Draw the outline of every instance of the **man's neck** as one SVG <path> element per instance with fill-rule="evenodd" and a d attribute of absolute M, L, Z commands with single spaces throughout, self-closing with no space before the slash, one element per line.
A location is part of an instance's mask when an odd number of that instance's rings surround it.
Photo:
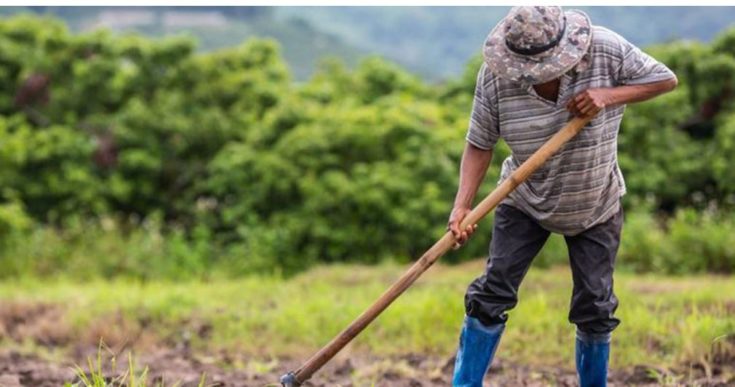
<path fill-rule="evenodd" d="M 551 81 L 544 83 L 533 85 L 535 92 L 541 97 L 548 100 L 553 102 L 557 102 L 558 97 L 559 93 L 560 79 L 557 78 Z"/>

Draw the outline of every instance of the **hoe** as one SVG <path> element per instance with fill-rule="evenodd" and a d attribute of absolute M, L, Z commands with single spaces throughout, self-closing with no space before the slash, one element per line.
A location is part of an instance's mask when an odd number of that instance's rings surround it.
<path fill-rule="evenodd" d="M 300 386 L 350 342 L 397 298 L 419 278 L 422 274 L 455 244 L 455 238 L 452 233 L 448 231 L 430 248 L 392 285 L 367 309 L 325 346 L 316 353 L 298 369 L 282 376 L 280 380 L 283 387 L 296 387 Z M 463 230 L 469 226 L 478 222 L 492 210 L 530 175 L 571 139 L 578 134 L 597 112 L 587 116 L 574 118 L 552 137 L 476 206 L 465 218 L 459 228 Z"/>

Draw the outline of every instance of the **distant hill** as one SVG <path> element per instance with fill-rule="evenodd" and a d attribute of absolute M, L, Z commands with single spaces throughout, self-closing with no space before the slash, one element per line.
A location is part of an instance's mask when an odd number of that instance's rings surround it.
<path fill-rule="evenodd" d="M 19 13 L 32 13 L 55 16 L 64 20 L 72 31 L 79 32 L 105 28 L 120 33 L 134 32 L 153 37 L 176 35 L 192 36 L 198 42 L 199 50 L 208 51 L 237 45 L 251 37 L 269 37 L 277 40 L 281 44 L 282 52 L 295 78 L 302 80 L 307 78 L 314 70 L 320 59 L 326 56 L 340 57 L 349 65 L 355 64 L 361 56 L 366 55 L 366 50 L 353 47 L 329 31 L 316 28 L 309 22 L 296 16 L 281 18 L 274 15 L 280 10 L 275 7 L 63 7 L 0 7 L 0 15 L 9 16 Z"/>
<path fill-rule="evenodd" d="M 325 31 L 331 32 L 350 44 L 371 52 L 378 52 L 432 79 L 451 77 L 461 71 L 470 57 L 479 53 L 486 36 L 492 28 L 508 11 L 511 7 L 283 7 L 278 10 L 276 16 L 298 15 Z M 720 31 L 735 23 L 735 7 L 567 7 L 583 9 L 589 15 L 593 23 L 613 29 L 634 43 L 643 46 L 678 39 L 710 40 Z"/>
<path fill-rule="evenodd" d="M 439 80 L 455 76 L 461 72 L 470 58 L 479 53 L 487 32 L 507 13 L 509 7 L 64 7 L 1 7 L 0 14 L 7 15 L 22 12 L 52 14 L 65 20 L 73 31 L 83 31 L 104 27 L 119 32 L 133 31 L 152 36 L 179 34 L 191 35 L 199 41 L 200 49 L 206 51 L 238 44 L 249 37 L 271 37 L 281 42 L 283 54 L 297 80 L 307 78 L 323 56 L 337 56 L 350 66 L 366 55 L 377 54 L 386 57 L 431 80 Z M 732 25 L 735 20 L 735 7 L 579 7 L 589 14 L 595 24 L 606 26 L 620 33 L 632 42 L 642 46 L 678 39 L 710 40 L 717 32 Z"/>

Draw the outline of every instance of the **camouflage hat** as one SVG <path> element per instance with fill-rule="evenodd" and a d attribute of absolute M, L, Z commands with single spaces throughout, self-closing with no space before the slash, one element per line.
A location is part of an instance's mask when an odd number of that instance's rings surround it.
<path fill-rule="evenodd" d="M 591 25 L 589 17 L 583 12 L 576 10 L 563 11 L 560 6 L 525 6 L 512 8 L 508 15 L 489 33 L 484 45 L 484 59 L 490 69 L 496 76 L 513 81 L 533 84 L 544 83 L 559 77 L 577 65 L 588 50 L 591 42 Z"/>

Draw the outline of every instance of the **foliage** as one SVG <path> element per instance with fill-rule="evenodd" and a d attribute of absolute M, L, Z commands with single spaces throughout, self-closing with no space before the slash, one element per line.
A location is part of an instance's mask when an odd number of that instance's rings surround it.
<path fill-rule="evenodd" d="M 707 212 L 697 213 L 691 209 L 679 210 L 667 224 L 665 229 L 661 229 L 651 217 L 637 212 L 629 216 L 619 257 L 621 263 L 640 272 L 650 271 L 680 274 L 700 272 L 708 270 L 727 273 L 732 273 L 735 266 L 735 246 L 732 242 L 735 234 L 735 219 Z"/>
<path fill-rule="evenodd" d="M 0 235 L 10 235 L 16 233 L 21 233 L 28 230 L 32 226 L 33 222 L 31 218 L 26 213 L 21 203 L 16 200 L 0 204 Z M 4 242 L 7 238 L 3 239 L 0 239 L 0 243 Z"/>
<path fill-rule="evenodd" d="M 139 224 L 132 221 L 123 222 L 108 217 L 95 222 L 70 217 L 61 229 L 46 226 L 30 228 L 25 224 L 2 238 L 3 263 L 0 267 L 0 277 L 5 279 L 32 276 L 69 278 L 79 280 L 98 277 L 107 278 L 123 277 L 147 281 L 159 279 L 183 280 L 196 278 L 218 280 L 239 277 L 256 272 L 278 274 L 320 262 L 335 262 L 309 257 L 310 249 L 324 248 L 325 254 L 338 254 L 337 248 L 345 241 L 367 250 L 384 252 L 383 260 L 395 259 L 387 248 L 369 246 L 361 236 L 366 232 L 380 233 L 382 230 L 360 230 L 346 222 L 341 223 L 343 228 L 359 235 L 351 235 L 341 230 L 305 247 L 301 254 L 292 254 L 292 238 L 309 234 L 284 221 L 280 228 L 255 230 L 257 238 L 247 239 L 247 243 L 225 243 L 213 236 L 209 228 L 201 224 L 188 234 L 182 228 L 168 229 L 159 217 L 151 217 Z M 624 271 L 665 273 L 678 275 L 706 272 L 733 273 L 735 266 L 735 245 L 731 242 L 735 231 L 735 219 L 710 211 L 699 212 L 690 208 L 680 210 L 672 217 L 657 218 L 644 211 L 628 211 L 616 267 Z M 562 236 L 552 235 L 534 262 L 534 266 L 545 268 L 568 263 L 566 246 Z M 488 240 L 487 234 L 478 234 L 458 253 L 465 257 L 476 257 L 485 254 Z M 302 213 L 312 227 L 328 227 L 341 221 L 327 212 L 314 220 Z M 361 256 L 357 251 L 340 260 L 374 263 L 380 261 L 374 256 Z M 9 211 L 0 206 L 0 222 L 8 213 L 16 217 L 17 207 L 8 204 Z M 406 242 L 389 234 L 385 239 L 397 247 Z M 457 262 L 457 253 L 444 258 L 442 262 Z M 330 209 L 338 215 L 344 214 L 340 208 Z M 352 205 L 360 207 L 363 203 L 348 201 Z M 443 205 L 435 211 L 442 215 Z"/>
<path fill-rule="evenodd" d="M 735 269 L 735 246 L 732 242 L 735 234 L 735 219 L 727 213 L 722 214 L 712 210 L 696 211 L 690 207 L 678 210 L 673 216 L 656 217 L 645 211 L 637 210 L 626 212 L 621 243 L 617 257 L 616 268 L 643 273 L 651 272 L 681 275 L 702 272 L 734 273 Z M 557 264 L 564 264 L 568 261 L 565 242 L 562 236 L 553 235 L 536 258 L 536 266 L 547 267 Z"/>
<path fill-rule="evenodd" d="M 457 172 L 480 57 L 473 58 L 462 77 L 439 85 L 428 84 L 398 66 L 376 57 L 367 58 L 352 71 L 336 60 L 323 61 L 318 72 L 306 83 L 294 84 L 275 42 L 253 39 L 235 48 L 197 55 L 190 39 L 151 40 L 134 35 L 116 36 L 104 31 L 74 35 L 53 19 L 24 16 L 0 21 L 0 241 L 7 264 L 1 266 L 2 275 L 73 273 L 108 276 L 129 275 L 137 278 L 203 276 L 215 269 L 235 274 L 266 270 L 292 273 L 318 262 L 408 260 L 418 257 L 443 231 L 457 183 Z M 629 108 L 620 134 L 620 162 L 627 180 L 626 209 L 655 211 L 674 218 L 650 230 L 682 248 L 653 258 L 623 251 L 622 255 L 640 270 L 684 271 L 671 268 L 672 263 L 691 258 L 685 269 L 732 271 L 731 231 L 735 192 L 731 164 L 735 154 L 733 94 L 735 54 L 726 48 L 735 35 L 735 29 L 722 34 L 711 46 L 676 42 L 650 50 L 680 75 L 681 85 L 674 93 Z M 501 141 L 480 196 L 492 189 L 507 148 Z M 447 258 L 451 261 L 485 254 L 485 243 L 475 243 Z M 488 236 L 490 230 L 486 220 L 477 234 Z M 718 208 L 719 216 L 701 212 L 706 208 Z M 686 234 L 697 235 L 697 243 L 687 241 Z M 650 247 L 653 256 L 664 247 Z"/>

